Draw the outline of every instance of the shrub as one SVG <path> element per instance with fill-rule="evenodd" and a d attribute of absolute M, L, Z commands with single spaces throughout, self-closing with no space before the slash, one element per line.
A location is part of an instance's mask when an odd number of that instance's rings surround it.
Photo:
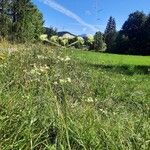
<path fill-rule="evenodd" d="M 94 49 L 94 36 L 90 35 L 86 37 L 85 40 L 85 44 L 88 48 L 90 50 Z"/>
<path fill-rule="evenodd" d="M 96 32 L 96 34 L 94 36 L 94 47 L 95 51 L 105 51 L 106 49 L 106 42 L 105 44 L 103 36 L 101 32 Z"/>

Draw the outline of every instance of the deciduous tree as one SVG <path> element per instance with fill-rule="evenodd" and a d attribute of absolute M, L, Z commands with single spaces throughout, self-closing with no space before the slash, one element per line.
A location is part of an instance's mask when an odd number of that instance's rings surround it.
<path fill-rule="evenodd" d="M 104 38 L 101 32 L 96 32 L 96 34 L 94 36 L 94 47 L 95 51 L 105 51 L 106 49 L 106 43 L 104 42 Z"/>

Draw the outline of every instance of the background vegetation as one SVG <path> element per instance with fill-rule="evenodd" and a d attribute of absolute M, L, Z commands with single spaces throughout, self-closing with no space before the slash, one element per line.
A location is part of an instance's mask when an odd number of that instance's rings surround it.
<path fill-rule="evenodd" d="M 142 12 L 137 11 L 135 12 L 130 14 L 128 19 L 125 22 L 122 27 L 120 31 L 116 31 L 116 23 L 114 18 L 112 17 L 109 18 L 104 34 L 100 32 L 96 32 L 94 36 L 91 35 L 83 37 L 84 42 L 77 44 L 78 42 L 75 44 L 70 45 L 76 48 L 85 48 L 88 50 L 93 50 L 97 52 L 103 52 L 120 54 L 139 55 L 150 55 L 150 41 L 149 37 L 150 33 L 149 29 L 150 27 L 150 16 L 145 14 Z M 68 41 L 68 43 L 72 43 L 78 40 L 75 36 L 73 39 L 72 39 L 65 37 Z M 55 28 L 51 33 L 55 32 Z"/>
<path fill-rule="evenodd" d="M 30 0 L 13 0 L 15 1 L 7 0 L 0 0 L 0 23 L 1 21 L 0 28 L 1 28 L 0 32 L 0 36 L 2 39 L 6 39 L 12 42 L 20 42 L 35 41 L 39 40 L 40 35 L 47 34 L 47 38 L 52 41 L 51 45 L 73 46 L 76 48 L 83 48 L 89 50 L 94 50 L 97 52 L 105 52 L 121 54 L 144 55 L 150 55 L 150 15 L 147 15 L 143 12 L 137 11 L 130 14 L 128 18 L 123 25 L 120 31 L 116 31 L 116 24 L 115 19 L 111 16 L 108 21 L 104 34 L 99 31 L 93 36 L 92 35 L 83 37 L 77 36 L 66 31 L 67 35 L 64 36 L 58 32 L 56 28 L 51 28 L 43 27 L 43 23 L 44 23 L 42 15 L 37 8 L 33 4 Z M 53 35 L 56 38 L 53 41 Z"/>
<path fill-rule="evenodd" d="M 42 15 L 37 8 L 33 4 L 31 1 L 32 0 L 0 0 L 0 23 L 1 21 L 0 28 L 1 28 L 0 33 L 0 37 L 4 39 L 4 38 L 12 42 L 25 42 L 38 40 L 40 35 L 43 33 L 43 19 Z"/>

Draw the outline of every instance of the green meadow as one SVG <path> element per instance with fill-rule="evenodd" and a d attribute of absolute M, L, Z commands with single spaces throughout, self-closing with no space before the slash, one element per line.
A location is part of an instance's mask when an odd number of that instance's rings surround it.
<path fill-rule="evenodd" d="M 95 52 L 79 50 L 76 49 L 72 49 L 71 52 L 69 48 L 68 53 L 72 54 L 71 55 L 71 56 L 79 60 L 80 61 L 82 61 L 90 64 L 103 65 L 120 65 L 118 66 L 126 65 L 143 66 L 150 66 L 150 56 L 142 56 L 126 55 L 113 54 L 103 53 Z"/>
<path fill-rule="evenodd" d="M 28 150 L 102 150 L 148 150 L 150 145 L 150 93 L 150 78 L 149 73 L 150 61 L 150 57 L 142 56 L 136 56 L 118 55 L 75 50 L 73 49 L 55 48 L 44 46 L 40 44 L 14 45 L 9 46 L 6 44 L 0 46 L 0 108 L 0 149 L 7 150 L 13 149 Z"/>

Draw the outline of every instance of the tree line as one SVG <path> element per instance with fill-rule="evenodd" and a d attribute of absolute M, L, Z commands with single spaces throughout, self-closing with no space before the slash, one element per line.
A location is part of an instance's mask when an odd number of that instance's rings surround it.
<path fill-rule="evenodd" d="M 43 34 L 43 17 L 42 15 L 36 7 L 31 1 L 32 0 L 0 0 L 0 37 L 3 38 L 7 39 L 7 40 L 20 42 L 33 41 L 37 40 L 40 35 Z"/>
<path fill-rule="evenodd" d="M 77 37 L 73 39 L 67 41 L 66 39 L 62 38 L 57 39 L 64 45 L 68 42 L 69 44 L 73 42 L 77 43 L 74 45 L 76 48 L 80 48 L 84 45 L 89 49 L 87 50 L 103 51 L 111 53 L 125 54 L 146 55 L 150 55 L 150 14 L 146 15 L 144 12 L 137 11 L 130 14 L 128 18 L 124 23 L 120 31 L 116 31 L 116 23 L 114 18 L 110 17 L 107 24 L 106 29 L 104 33 L 100 32 L 96 32 L 94 36 L 84 37 L 84 39 Z M 11 41 L 23 42 L 34 41 L 38 40 L 40 36 L 44 33 L 48 33 L 48 37 L 50 38 L 54 35 L 57 36 L 57 30 L 52 28 L 44 28 L 43 23 L 44 25 L 43 17 L 41 13 L 33 3 L 29 0 L 0 0 L 0 38 L 4 38 Z M 75 42 L 77 40 L 80 42 Z"/>
<path fill-rule="evenodd" d="M 124 23 L 120 31 L 117 31 L 116 28 L 116 23 L 115 19 L 111 16 L 109 19 L 104 33 L 98 32 L 94 35 L 94 41 L 90 49 L 94 49 L 96 51 L 102 51 L 100 50 L 110 53 L 122 54 L 141 55 L 150 55 L 150 14 L 148 15 L 147 15 L 143 12 L 138 11 L 131 13 L 128 18 Z"/>
<path fill-rule="evenodd" d="M 120 31 L 117 32 L 116 30 L 116 26 L 115 19 L 112 17 L 110 17 L 104 35 L 105 41 L 107 45 L 107 52 L 122 54 L 126 54 L 143 55 L 150 55 L 150 14 L 148 15 L 147 15 L 143 12 L 137 11 L 132 13 L 131 13 L 128 18 L 123 25 Z"/>
<path fill-rule="evenodd" d="M 80 40 L 80 41 L 75 44 L 75 48 L 82 48 L 84 44 L 88 50 L 93 50 L 99 52 L 104 52 L 120 54 L 142 55 L 150 55 L 150 15 L 147 15 L 143 12 L 137 11 L 132 13 L 131 13 L 128 18 L 124 23 L 120 31 L 117 31 L 115 18 L 111 16 L 109 19 L 105 30 L 104 33 L 100 32 L 101 31 L 96 32 L 94 36 L 90 36 L 84 37 L 84 42 Z M 57 31 L 56 29 L 50 28 L 49 28 L 48 32 L 46 32 L 51 38 L 54 34 L 56 40 Z M 75 42 L 77 40 L 77 36 L 73 39 L 69 40 L 69 44 L 71 40 L 71 42 Z"/>

